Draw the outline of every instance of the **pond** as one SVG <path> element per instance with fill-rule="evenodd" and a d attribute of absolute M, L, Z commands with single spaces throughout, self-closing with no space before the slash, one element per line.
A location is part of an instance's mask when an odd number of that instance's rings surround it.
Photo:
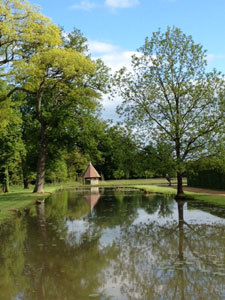
<path fill-rule="evenodd" d="M 104 300 L 115 299 L 124 300 L 167 299 L 225 299 L 225 209 L 207 206 L 197 202 L 176 202 L 170 195 L 145 195 L 142 191 L 129 189 L 99 189 L 95 188 L 91 189 L 59 191 L 48 199 L 45 204 L 40 204 L 32 208 L 29 214 L 1 225 L 0 232 L 1 243 L 0 248 L 0 299 L 8 300 L 26 300 L 41 299 L 68 300 L 72 299 L 79 300 L 93 299 Z"/>

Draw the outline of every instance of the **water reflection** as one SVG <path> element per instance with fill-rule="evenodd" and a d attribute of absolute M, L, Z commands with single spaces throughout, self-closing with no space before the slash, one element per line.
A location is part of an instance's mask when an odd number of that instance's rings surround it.
<path fill-rule="evenodd" d="M 194 209 L 192 205 L 184 202 L 175 202 L 171 196 L 151 195 L 145 195 L 139 191 L 129 190 L 117 190 L 105 189 L 98 191 L 83 190 L 79 191 L 64 191 L 55 195 L 44 204 L 37 205 L 25 219 L 20 218 L 1 226 L 0 237 L 2 242 L 0 246 L 0 286 L 1 290 L 0 299 L 44 300 L 55 299 L 76 299 L 80 300 L 93 299 L 119 299 L 124 300 L 133 299 L 225 299 L 225 238 L 224 233 L 225 221 L 208 213 Z"/>
<path fill-rule="evenodd" d="M 100 197 L 101 196 L 99 192 L 99 188 L 97 187 L 91 187 L 90 192 L 90 193 L 84 195 L 84 197 L 91 210 L 91 215 L 93 211 L 93 209 L 98 202 L 98 201 Z"/>

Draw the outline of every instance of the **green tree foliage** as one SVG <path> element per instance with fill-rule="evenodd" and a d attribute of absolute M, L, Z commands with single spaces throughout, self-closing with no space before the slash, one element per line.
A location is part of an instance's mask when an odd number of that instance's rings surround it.
<path fill-rule="evenodd" d="M 104 92 L 107 86 L 108 70 L 100 59 L 93 63 L 88 56 L 85 56 L 77 51 L 86 51 L 86 39 L 81 34 L 79 30 L 76 30 L 67 36 L 65 48 L 42 50 L 42 52 L 37 53 L 22 61 L 15 62 L 13 71 L 10 76 L 11 82 L 15 84 L 15 88 L 13 98 L 15 103 L 19 103 L 22 116 L 22 136 L 26 150 L 21 158 L 22 162 L 23 177 L 24 187 L 27 188 L 30 182 L 34 180 L 34 176 L 38 159 L 41 149 L 40 137 L 42 133 L 43 127 L 47 126 L 47 133 L 46 135 L 48 152 L 47 175 L 47 181 L 56 181 L 64 179 L 67 176 L 73 179 L 81 175 L 87 164 L 90 159 L 90 155 L 94 153 L 91 149 L 95 148 L 96 143 L 91 136 L 87 136 L 89 127 L 98 119 L 101 106 L 98 100 L 100 97 L 100 91 Z M 73 150 L 82 159 L 79 163 L 78 158 L 71 162 L 70 153 L 72 156 Z M 86 146 L 87 149 L 80 151 L 79 148 L 81 138 L 86 141 L 81 144 Z M 67 167 L 67 172 L 65 172 L 65 164 Z M 56 171 L 54 164 L 58 166 Z M 77 60 L 71 59 L 71 56 Z M 64 60 L 64 66 L 61 65 Z"/>
<path fill-rule="evenodd" d="M 8 178 L 8 173 L 10 170 L 8 165 L 11 160 L 15 161 L 15 155 L 18 151 L 18 143 L 20 143 L 21 134 L 17 125 L 13 130 L 13 126 L 18 123 L 19 115 L 15 113 L 15 103 L 11 101 L 10 96 L 18 89 L 17 82 L 14 86 L 8 84 L 8 76 L 12 76 L 15 67 L 14 62 L 19 62 L 28 61 L 29 57 L 33 54 L 41 51 L 45 48 L 53 47 L 62 44 L 59 28 L 51 22 L 48 18 L 41 14 L 38 8 L 29 4 L 29 2 L 21 0 L 0 0 L 0 76 L 1 80 L 0 85 L 0 138 L 2 143 L 1 150 L 3 152 L 2 161 L 4 156 L 5 158 L 4 167 L 5 169 L 3 178 Z M 3 190 L 8 190 L 8 188 L 4 186 Z M 15 142 L 13 145 L 13 136 L 15 138 Z M 3 162 L 1 162 L 1 167 L 3 166 Z M 14 180 L 16 179 L 14 175 Z M 8 179 L 6 181 L 8 184 Z"/>
<path fill-rule="evenodd" d="M 21 173 L 18 169 L 20 164 L 21 164 L 21 156 L 24 151 L 24 146 L 21 137 L 21 132 L 19 127 L 11 124 L 7 128 L 7 135 L 0 135 L 0 141 L 1 145 L 0 150 L 0 165 L 1 175 L 0 179 L 2 184 L 2 188 L 3 192 L 9 192 L 9 173 L 13 173 L 15 172 L 14 176 L 12 176 L 14 183 L 16 183 L 20 182 L 21 177 Z"/>
<path fill-rule="evenodd" d="M 62 38 L 64 47 L 67 48 L 72 49 L 84 54 L 88 54 L 88 41 L 86 37 L 84 37 L 82 33 L 79 29 L 75 28 L 74 29 L 71 33 L 69 33 L 67 34 L 62 28 Z"/>
<path fill-rule="evenodd" d="M 152 139 L 160 140 L 172 145 L 176 164 L 176 169 L 178 181 L 178 195 L 183 194 L 182 181 L 182 175 L 184 171 L 184 162 L 194 157 L 198 157 L 211 142 L 215 141 L 217 132 L 223 125 L 224 117 L 221 107 L 221 103 L 224 99 L 224 82 L 215 70 L 210 73 L 206 73 L 206 54 L 201 45 L 195 44 L 191 36 L 184 35 L 179 28 L 168 28 L 164 34 L 160 30 L 152 34 L 151 39 L 146 38 L 145 43 L 139 50 L 140 55 L 133 56 L 132 62 L 133 72 L 127 72 L 124 68 L 117 73 L 116 79 L 118 84 L 120 94 L 123 98 L 123 102 L 118 110 L 120 114 L 124 114 L 130 123 L 140 126 L 149 133 Z"/>
<path fill-rule="evenodd" d="M 194 187 L 198 187 L 214 189 L 225 189 L 225 160 L 224 155 L 221 156 L 204 158 L 200 158 L 199 160 L 193 162 L 189 162 L 187 166 L 187 179 L 188 185 Z"/>
<path fill-rule="evenodd" d="M 89 99 L 100 97 L 92 88 L 88 86 L 88 76 L 91 76 L 95 71 L 95 65 L 87 58 L 77 51 L 70 49 L 49 49 L 39 54 L 35 54 L 27 61 L 25 60 L 14 63 L 14 73 L 12 77 L 12 81 L 19 83 L 23 91 L 27 92 L 30 96 L 28 105 L 35 110 L 35 118 L 40 124 L 41 129 L 40 138 L 40 150 L 37 167 L 37 177 L 36 181 L 35 192 L 43 193 L 46 160 L 48 148 L 48 132 L 51 136 L 51 129 L 55 132 L 60 130 L 60 128 L 64 127 L 66 122 L 72 112 L 72 118 L 75 118 L 76 112 L 79 114 L 79 106 L 88 106 Z"/>
<path fill-rule="evenodd" d="M 55 183 L 60 182 L 64 182 L 66 181 L 68 177 L 67 170 L 67 166 L 65 160 L 63 160 L 62 158 L 58 160 L 48 160 L 48 162 L 46 168 L 46 181 Z"/>
<path fill-rule="evenodd" d="M 25 151 L 24 145 L 22 140 L 21 129 L 21 117 L 18 111 L 18 104 L 14 103 L 10 103 L 12 104 L 10 110 L 10 114 L 11 120 L 4 129 L 4 131 L 1 127 L 0 134 L 0 176 L 0 180 L 2 187 L 3 192 L 9 192 L 9 175 L 12 174 L 11 178 L 14 184 L 20 182 L 21 178 L 21 169 L 20 171 L 21 158 Z"/>
<path fill-rule="evenodd" d="M 176 175 L 175 168 L 176 164 L 174 159 L 173 156 L 173 147 L 163 142 L 159 142 L 155 144 L 151 143 L 143 149 L 142 159 L 143 163 L 143 170 L 145 167 L 145 171 L 146 175 L 150 174 L 151 176 L 149 177 L 165 177 L 169 182 L 170 184 L 171 180 L 171 177 L 175 177 Z"/>
<path fill-rule="evenodd" d="M 68 177 L 73 180 L 79 180 L 83 174 L 83 173 L 87 167 L 89 162 L 91 161 L 90 156 L 81 152 L 80 149 L 77 148 L 73 150 L 73 151 L 66 154 L 66 158 L 65 159 L 67 167 Z"/>
<path fill-rule="evenodd" d="M 3 101 L 0 101 L 0 134 L 3 135 L 7 134 L 7 126 L 11 123 L 16 123 L 20 122 L 20 116 L 16 113 L 15 113 L 17 108 L 15 104 L 11 100 L 11 98 L 8 98 Z M 0 98 L 9 92 L 10 88 L 4 80 L 0 80 Z"/>
<path fill-rule="evenodd" d="M 59 28 L 51 22 L 48 18 L 41 14 L 38 8 L 29 4 L 29 2 L 22 0 L 1 0 L 0 3 L 0 53 L 1 57 L 0 62 L 0 66 L 3 66 L 7 63 L 15 60 L 22 59 L 35 50 L 40 49 L 46 46 L 55 46 L 61 44 L 60 32 Z M 4 69 L 2 69 L 0 73 L 4 74 Z"/>
<path fill-rule="evenodd" d="M 104 160 L 104 164 L 100 168 L 107 179 L 111 179 L 113 178 L 117 179 L 124 178 L 136 178 L 141 177 L 140 160 L 139 156 L 140 152 L 137 142 L 134 135 L 129 131 L 125 128 L 118 125 L 108 126 L 105 132 L 105 138 L 100 146 L 100 148 L 103 153 Z"/>

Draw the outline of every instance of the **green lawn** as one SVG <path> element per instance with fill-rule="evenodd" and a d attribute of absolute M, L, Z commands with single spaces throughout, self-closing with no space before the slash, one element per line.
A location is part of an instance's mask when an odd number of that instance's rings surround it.
<path fill-rule="evenodd" d="M 168 181 L 164 178 L 153 178 L 149 179 L 135 179 L 123 180 L 125 179 L 119 180 L 115 180 L 99 181 L 99 186 L 121 186 L 146 185 L 164 185 L 168 186 Z M 172 184 L 176 184 L 177 182 L 175 178 L 172 179 Z M 184 179 L 184 184 L 186 184 L 186 179 Z"/>
<path fill-rule="evenodd" d="M 136 184 L 133 186 L 132 187 L 143 190 L 148 193 L 152 193 L 169 194 L 176 195 L 176 189 L 169 187 L 165 187 L 154 185 L 140 185 Z"/>
<path fill-rule="evenodd" d="M 185 191 L 185 195 L 189 198 L 193 200 L 201 201 L 207 203 L 223 207 L 225 207 L 225 196 L 211 194 L 203 193 L 199 193 L 187 191 Z M 149 193 L 154 193 L 169 194 L 176 195 L 176 189 L 168 187 L 165 187 L 153 185 L 135 185 L 132 187 L 141 189 Z"/>
<path fill-rule="evenodd" d="M 26 208 L 32 205 L 37 200 L 43 200 L 50 196 L 49 195 L 57 190 L 64 188 L 69 188 L 79 185 L 75 183 L 67 183 L 65 184 L 57 184 L 45 185 L 45 193 L 43 194 L 32 193 L 33 189 L 32 185 L 29 189 L 24 190 L 22 186 L 14 186 L 10 187 L 10 192 L 5 194 L 0 194 L 0 222 L 4 221 L 10 218 L 19 212 L 23 212 L 24 208 Z"/>
<path fill-rule="evenodd" d="M 193 193 L 192 198 L 196 200 L 201 201 L 206 203 L 211 204 L 222 207 L 225 207 L 225 196 L 216 195 L 202 194 Z"/>

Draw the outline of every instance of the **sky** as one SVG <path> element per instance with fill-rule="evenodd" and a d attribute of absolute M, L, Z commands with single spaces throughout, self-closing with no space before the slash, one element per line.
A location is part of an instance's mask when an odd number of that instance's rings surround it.
<path fill-rule="evenodd" d="M 84 36 L 88 38 L 89 42 L 89 48 L 93 58 L 101 57 L 106 64 L 114 70 L 117 70 L 123 66 L 129 66 L 131 56 L 140 47 L 144 44 L 145 37 L 151 37 L 152 33 L 161 28 L 162 32 L 166 30 L 167 26 L 175 26 L 180 28 L 186 35 L 191 35 L 196 43 L 200 43 L 207 51 L 209 71 L 215 67 L 219 71 L 225 72 L 225 0 L 30 0 L 31 4 L 36 4 L 40 7 L 43 14 L 51 18 L 54 23 L 64 27 L 65 31 L 69 32 L 76 28 L 80 29 Z M 111 102 L 104 98 L 104 118 L 115 118 L 114 110 L 118 101 Z"/>

